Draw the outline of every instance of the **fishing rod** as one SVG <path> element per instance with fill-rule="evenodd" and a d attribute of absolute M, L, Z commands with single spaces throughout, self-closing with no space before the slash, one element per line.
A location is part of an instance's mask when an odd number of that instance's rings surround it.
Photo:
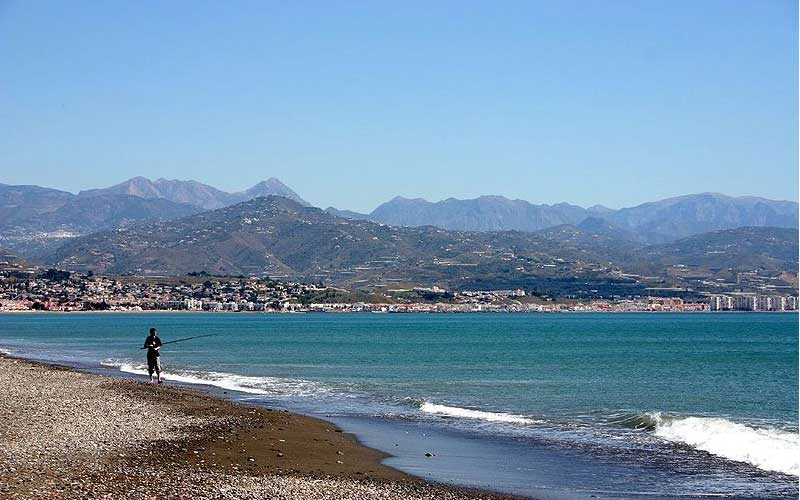
<path fill-rule="evenodd" d="M 164 342 L 162 342 L 161 346 L 168 344 L 180 342 L 199 338 L 213 336 L 218 334 L 215 333 L 213 334 L 208 334 L 196 336 L 189 337 L 175 340 Z M 139 349 L 146 349 L 149 347 L 142 347 Z"/>

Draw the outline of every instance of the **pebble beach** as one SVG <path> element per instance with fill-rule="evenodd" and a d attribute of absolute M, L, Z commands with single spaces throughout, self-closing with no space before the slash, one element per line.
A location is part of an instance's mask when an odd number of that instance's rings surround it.
<path fill-rule="evenodd" d="M 220 399 L 194 389 L 156 385 L 129 379 L 112 378 L 16 358 L 0 356 L 0 498 L 150 499 L 161 498 L 226 499 L 488 499 L 498 500 L 512 497 L 425 482 L 379 464 L 383 454 L 360 445 L 356 440 L 325 421 L 274 409 L 248 406 Z"/>

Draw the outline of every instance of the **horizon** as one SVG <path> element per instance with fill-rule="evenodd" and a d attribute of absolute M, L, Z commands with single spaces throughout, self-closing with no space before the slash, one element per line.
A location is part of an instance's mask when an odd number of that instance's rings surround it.
<path fill-rule="evenodd" d="M 11 2 L 0 7 L 4 43 L 0 48 L 0 105 L 5 111 L 0 133 L 7 184 L 51 185 L 71 192 L 112 185 L 137 174 L 150 178 L 190 178 L 229 192 L 244 189 L 264 178 L 277 177 L 317 205 L 367 211 L 396 195 L 431 200 L 475 198 L 489 193 L 538 203 L 622 207 L 699 191 L 798 201 L 797 80 L 797 4 L 792 2 L 731 3 L 710 0 L 702 4 L 610 2 L 584 3 L 511 2 L 503 6 L 412 3 L 396 6 L 309 6 L 243 2 L 232 5 L 190 3 L 109 5 Z"/>
<path fill-rule="evenodd" d="M 68 190 L 57 187 L 38 184 L 9 184 L 0 180 L 0 184 L 27 186 L 34 186 L 63 191 L 76 195 L 83 191 L 107 188 L 135 179 L 144 179 L 151 182 L 160 180 L 186 182 L 197 182 L 216 189 L 229 193 L 243 192 L 259 184 L 272 180 L 276 180 L 293 191 L 301 198 L 314 207 L 326 210 L 330 208 L 359 213 L 369 214 L 379 206 L 396 199 L 400 199 L 412 201 L 423 201 L 434 204 L 451 200 L 468 201 L 483 198 L 499 197 L 511 201 L 519 201 L 537 205 L 554 206 L 564 204 L 590 209 L 595 207 L 616 210 L 638 206 L 643 204 L 690 196 L 711 195 L 733 198 L 754 198 L 780 202 L 798 203 L 798 200 L 782 199 L 750 194 L 732 195 L 727 193 L 708 191 L 685 193 L 667 197 L 649 200 L 634 204 L 624 204 L 617 206 L 611 206 L 600 204 L 586 205 L 564 200 L 550 203 L 527 199 L 514 198 L 500 194 L 489 193 L 469 198 L 459 198 L 451 196 L 437 199 L 428 199 L 420 197 L 410 197 L 399 194 L 391 197 L 364 211 L 351 209 L 351 207 L 316 204 L 303 195 L 302 191 L 286 183 L 282 179 L 275 177 L 270 177 L 256 181 L 250 185 L 231 190 L 226 190 L 214 185 L 193 179 L 183 179 L 162 177 L 151 178 L 141 175 L 135 175 L 116 183 L 106 186 L 87 187 L 77 191 Z"/>

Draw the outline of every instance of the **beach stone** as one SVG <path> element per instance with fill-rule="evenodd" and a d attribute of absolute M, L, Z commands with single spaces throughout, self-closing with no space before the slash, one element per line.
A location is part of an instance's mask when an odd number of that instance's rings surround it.
<path fill-rule="evenodd" d="M 0 356 L 0 470 L 0 498 L 11 500 L 44 499 L 84 499 L 143 500 L 148 499 L 253 500 L 502 500 L 502 495 L 465 491 L 420 481 L 395 481 L 368 477 L 361 471 L 349 470 L 341 460 L 321 466 L 314 472 L 302 466 L 305 456 L 286 462 L 292 468 L 281 468 L 269 463 L 273 458 L 259 454 L 253 446 L 249 455 L 241 452 L 261 414 L 250 416 L 246 410 L 227 414 L 214 412 L 211 408 L 228 408 L 218 401 L 184 389 L 164 388 L 123 379 L 114 379 L 36 364 L 9 360 Z M 179 398 L 198 404 L 202 411 L 190 414 L 167 398 Z M 194 457 L 207 449 L 200 443 L 221 452 L 213 464 Z M 271 413 L 270 418 L 294 425 L 293 417 Z M 268 472 L 253 468 L 257 461 L 264 461 Z M 342 449 L 335 450 L 338 456 L 344 455 L 344 445 L 337 441 Z M 236 464 L 246 458 L 248 466 Z"/>

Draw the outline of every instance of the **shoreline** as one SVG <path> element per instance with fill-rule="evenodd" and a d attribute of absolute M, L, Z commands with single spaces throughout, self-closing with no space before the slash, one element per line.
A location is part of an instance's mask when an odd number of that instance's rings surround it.
<path fill-rule="evenodd" d="M 0 354 L 0 373 L 6 381 L 0 388 L 0 495 L 16 498 L 47 497 L 81 498 L 108 495 L 118 498 L 141 498 L 155 495 L 167 498 L 286 498 L 467 499 L 518 500 L 522 497 L 429 482 L 381 464 L 388 455 L 364 445 L 329 422 L 291 412 L 230 401 L 197 388 L 170 385 L 160 386 L 126 377 L 104 376 L 61 365 Z"/>
<path fill-rule="evenodd" d="M 65 316 L 4 316 L 0 345 L 10 355 L 116 379 L 145 380 L 138 332 L 153 321 L 173 338 L 223 331 L 230 332 L 228 339 L 186 344 L 166 355 L 167 385 L 195 388 L 219 398 L 316 417 L 356 436 L 362 445 L 390 454 L 381 463 L 424 480 L 544 499 L 579 500 L 636 498 L 661 499 L 713 495 L 777 500 L 786 491 L 796 493 L 796 477 L 770 472 L 774 466 L 786 471 L 796 460 L 780 455 L 783 441 L 796 440 L 796 427 L 778 413 L 745 406 L 731 418 L 708 405 L 709 413 L 681 411 L 671 393 L 662 407 L 646 402 L 628 411 L 577 402 L 583 408 L 598 408 L 594 417 L 552 411 L 554 396 L 572 404 L 570 392 L 540 392 L 535 399 L 512 403 L 503 398 L 520 393 L 516 388 L 479 399 L 459 395 L 479 393 L 442 385 L 437 381 L 452 379 L 473 383 L 482 391 L 493 372 L 467 376 L 459 372 L 468 353 L 487 352 L 487 348 L 452 349 L 453 340 L 467 345 L 487 330 L 498 334 L 480 347 L 502 346 L 505 352 L 523 351 L 508 348 L 509 338 L 527 346 L 542 333 L 557 332 L 553 352 L 563 352 L 562 343 L 572 347 L 579 332 L 591 332 L 591 348 L 581 352 L 602 354 L 596 361 L 619 359 L 619 352 L 648 353 L 654 341 L 694 358 L 689 367 L 703 360 L 695 344 L 724 352 L 739 352 L 738 342 L 758 353 L 770 347 L 786 362 L 797 354 L 796 316 L 671 316 L 679 327 L 663 331 L 663 317 L 606 315 L 559 317 L 480 316 L 464 317 L 389 317 L 308 315 L 295 317 L 151 315 Z M 528 366 L 545 366 L 510 378 L 514 383 L 550 379 L 546 369 L 549 357 L 532 348 Z M 625 363 L 598 385 L 628 391 L 631 373 Z M 492 413 L 536 419 L 528 427 L 497 423 Z M 786 385 L 764 385 L 765 395 L 793 398 Z M 633 374 L 661 374 L 661 367 L 648 364 Z M 768 371 L 759 366 L 746 372 L 755 379 Z M 636 391 L 652 386 L 647 377 L 634 377 L 642 382 Z M 707 471 L 709 480 L 696 481 L 696 471 Z M 576 371 L 569 369 L 563 381 L 570 384 Z M 502 366 L 507 358 L 499 357 L 486 362 Z M 697 444 L 686 440 L 699 435 L 707 441 Z M 584 426 L 574 434 L 567 434 L 576 424 Z M 432 367 L 453 367 L 453 374 Z M 679 421 L 672 434 L 661 435 Z M 0 407 L 8 395 L 0 391 Z M 753 496 L 735 496 L 745 490 Z M 791 373 L 787 367 L 774 373 Z"/>
<path fill-rule="evenodd" d="M 0 310 L 0 314 L 69 314 L 73 315 L 92 314 L 158 314 L 162 313 L 181 314 L 216 314 L 235 315 L 239 314 L 252 315 L 285 315 L 308 314 L 331 314 L 335 315 L 346 314 L 368 315 L 375 314 L 401 315 L 420 314 L 443 315 L 496 314 L 582 314 L 706 314 L 721 315 L 728 314 L 800 314 L 800 310 L 766 311 L 729 310 L 723 311 L 670 310 L 659 311 L 641 310 L 563 310 L 541 311 L 501 311 L 497 310 L 475 311 L 413 311 L 403 312 L 389 311 L 385 312 L 369 311 L 232 311 L 206 311 L 155 309 L 153 310 L 84 310 L 64 311 L 42 310 Z"/>

